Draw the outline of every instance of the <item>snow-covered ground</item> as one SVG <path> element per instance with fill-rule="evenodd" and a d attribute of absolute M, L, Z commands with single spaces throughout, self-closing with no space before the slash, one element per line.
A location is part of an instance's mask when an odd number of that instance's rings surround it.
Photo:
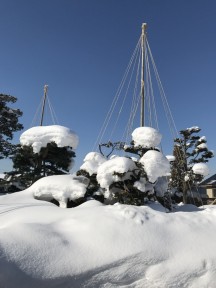
<path fill-rule="evenodd" d="M 173 213 L 166 213 L 165 209 L 158 203 L 153 203 L 146 206 L 137 207 L 119 204 L 111 205 L 104 205 L 94 200 L 89 201 L 75 208 L 67 209 L 60 208 L 51 203 L 34 199 L 32 190 L 28 189 L 24 191 L 0 197 L 0 287 L 8 288 L 23 287 L 21 288 L 56 287 L 72 288 L 81 287 L 115 287 L 166 288 L 170 287 L 214 288 L 216 281 L 216 252 L 215 248 L 216 230 L 216 206 L 207 206 L 199 208 L 191 205 L 178 205 Z"/>

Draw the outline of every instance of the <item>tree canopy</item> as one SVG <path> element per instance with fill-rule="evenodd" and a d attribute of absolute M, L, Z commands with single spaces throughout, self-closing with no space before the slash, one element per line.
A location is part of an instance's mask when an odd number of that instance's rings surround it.
<path fill-rule="evenodd" d="M 180 191 L 183 195 L 183 202 L 186 203 L 188 202 L 188 192 L 196 186 L 206 175 L 207 167 L 204 163 L 207 163 L 214 155 L 213 151 L 209 150 L 206 143 L 207 143 L 206 137 L 197 135 L 201 130 L 199 127 L 195 126 L 181 131 L 180 132 L 181 137 L 174 139 L 174 146 L 173 155 L 176 157 L 172 164 L 171 175 L 171 180 L 170 184 L 173 189 L 174 187 L 179 194 Z M 201 171 L 195 171 L 196 164 L 203 163 Z"/>
<path fill-rule="evenodd" d="M 10 108 L 10 104 L 16 103 L 17 99 L 16 97 L 4 94 L 0 94 L 0 159 L 6 158 L 13 154 L 16 148 L 16 145 L 12 144 L 11 141 L 13 139 L 14 133 L 23 129 L 23 125 L 19 123 L 19 117 L 21 117 L 23 113 L 19 109 L 15 109 L 11 107 Z"/>

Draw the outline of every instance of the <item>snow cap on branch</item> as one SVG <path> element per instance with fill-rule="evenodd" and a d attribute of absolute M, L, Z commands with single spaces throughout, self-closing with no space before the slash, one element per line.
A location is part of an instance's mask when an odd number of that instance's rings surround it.
<path fill-rule="evenodd" d="M 149 127 L 139 127 L 135 129 L 132 134 L 132 138 L 134 142 L 135 147 L 142 146 L 140 147 L 146 148 L 150 148 L 158 146 L 160 144 L 162 136 L 156 129 Z"/>
<path fill-rule="evenodd" d="M 175 161 L 175 156 L 173 155 L 166 155 L 166 159 L 167 158 L 169 162 L 171 162 Z"/>
<path fill-rule="evenodd" d="M 204 163 L 196 163 L 192 168 L 193 172 L 196 174 L 198 174 L 204 176 L 204 177 L 208 175 L 209 174 L 209 170 L 208 166 Z"/>
<path fill-rule="evenodd" d="M 76 149 L 78 145 L 79 141 L 79 139 L 77 135 L 68 128 L 58 125 L 51 125 L 49 126 L 39 126 L 33 127 L 25 131 L 20 137 L 20 142 L 22 146 L 32 146 L 33 148 L 34 153 L 39 153 L 42 147 L 46 147 L 48 143 L 55 142 L 58 147 L 66 147 L 68 146 L 74 148 L 72 149 Z"/>
<path fill-rule="evenodd" d="M 80 169 L 84 170 L 88 172 L 91 177 L 92 174 L 96 174 L 99 166 L 106 161 L 107 161 L 106 157 L 97 152 L 89 152 L 85 157 L 83 161 L 85 161 L 84 162 L 80 168 Z"/>
<path fill-rule="evenodd" d="M 127 172 L 132 171 L 137 168 L 134 162 L 134 161 L 129 158 L 125 157 L 115 157 L 115 158 L 108 160 L 105 162 L 98 168 L 97 179 L 98 182 L 102 188 L 109 188 L 110 185 L 114 182 L 122 181 L 130 178 L 131 173 Z"/>
<path fill-rule="evenodd" d="M 201 129 L 197 126 L 192 126 L 192 127 L 185 129 L 192 133 L 195 132 L 199 132 Z"/>
<path fill-rule="evenodd" d="M 170 171 L 170 164 L 167 158 L 160 152 L 153 150 L 149 150 L 143 155 L 139 161 L 142 163 L 147 174 L 149 181 L 153 183 L 159 178 L 157 177 L 166 176 Z"/>

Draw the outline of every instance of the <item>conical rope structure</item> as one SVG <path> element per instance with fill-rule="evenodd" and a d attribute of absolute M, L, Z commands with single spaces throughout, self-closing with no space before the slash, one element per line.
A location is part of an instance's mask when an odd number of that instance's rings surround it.
<path fill-rule="evenodd" d="M 143 120 L 144 126 L 148 126 L 160 131 L 158 112 L 159 110 L 161 115 L 161 107 L 163 107 L 164 114 L 167 122 L 172 141 L 179 136 L 179 134 L 162 84 L 146 34 L 144 38 L 142 33 L 131 56 L 129 63 L 123 76 L 121 82 L 109 109 L 94 145 L 92 151 L 95 151 L 103 143 L 115 143 L 117 141 L 123 145 L 129 141 L 132 131 L 139 126 L 138 117 L 141 115 L 138 115 L 139 106 L 143 104 Z M 143 77 L 143 87 L 141 84 L 141 93 L 139 79 Z M 193 190 L 189 186 L 192 199 L 194 199 Z M 156 93 L 153 87 L 156 83 L 157 90 Z M 119 154 L 126 153 L 121 148 Z M 124 114 L 125 109 L 127 114 L 126 121 Z M 161 104 L 158 104 L 159 99 Z M 163 150 L 161 145 L 160 149 Z"/>
<path fill-rule="evenodd" d="M 44 88 L 44 94 L 38 106 L 34 116 L 31 124 L 30 127 L 34 126 L 38 126 L 38 125 L 42 126 L 46 120 L 46 122 L 47 125 L 55 125 L 59 123 L 57 116 L 53 107 L 51 103 L 50 98 L 48 94 L 48 85 L 45 85 Z"/>

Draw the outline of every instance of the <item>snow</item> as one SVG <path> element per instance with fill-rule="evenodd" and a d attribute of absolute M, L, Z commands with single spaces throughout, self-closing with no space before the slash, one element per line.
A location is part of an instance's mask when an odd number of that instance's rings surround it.
<path fill-rule="evenodd" d="M 46 147 L 48 143 L 55 142 L 58 147 L 66 147 L 68 146 L 74 148 L 72 149 L 76 149 L 78 145 L 79 141 L 79 139 L 77 135 L 68 128 L 58 125 L 52 125 L 48 126 L 39 126 L 33 127 L 25 131 L 25 132 L 21 134 L 20 139 L 20 143 L 23 147 L 25 145 L 32 146 L 33 148 L 34 153 L 39 153 L 42 147 Z"/>
<path fill-rule="evenodd" d="M 31 189 L 0 197 L 0 211 L 1 215 L 0 232 L 0 271 L 1 287 L 13 288 L 18 287 L 26 288 L 49 287 L 64 288 L 75 287 L 103 287 L 152 288 L 183 287 L 194 288 L 215 287 L 216 275 L 216 253 L 215 249 L 216 229 L 216 206 L 207 206 L 199 208 L 192 205 L 178 205 L 172 213 L 165 213 L 165 209 L 158 202 L 139 207 L 120 204 L 110 205 L 104 205 L 94 200 L 89 201 L 75 208 L 67 209 L 62 209 L 51 203 L 34 199 Z M 59 182 L 59 186 L 65 186 L 62 178 Z"/>
<path fill-rule="evenodd" d="M 44 177 L 36 182 L 26 190 L 8 195 L 0 196 L 0 287 L 13 288 L 17 287 L 28 288 L 62 288 L 80 287 L 85 288 L 120 288 L 156 288 L 179 287 L 192 288 L 215 287 L 216 275 L 216 253 L 215 249 L 216 229 L 216 206 L 209 206 L 199 207 L 181 204 L 175 206 L 173 212 L 169 213 L 158 202 L 150 202 L 144 206 L 125 205 L 117 203 L 113 205 L 106 205 L 91 199 L 75 208 L 66 209 L 68 201 L 74 201 L 84 197 L 89 181 L 86 177 L 68 174 Z M 156 191 L 157 195 L 162 196 L 168 187 L 167 176 L 170 172 L 170 162 L 175 159 L 170 156 L 165 157 L 161 152 L 154 150 L 148 150 L 139 160 L 126 157 L 115 156 L 107 159 L 95 151 L 87 154 L 80 169 L 86 170 L 90 175 L 97 174 L 96 178 L 101 188 L 94 193 L 101 193 L 100 189 L 105 190 L 104 197 L 109 196 L 110 185 L 114 182 L 130 179 L 140 165 L 138 161 L 143 165 L 150 184 L 143 176 L 133 184 L 141 191 Z M 22 134 L 20 140 L 22 145 L 32 145 L 35 153 L 39 152 L 42 147 L 53 141 L 60 147 L 70 146 L 74 149 L 78 146 L 78 136 L 65 127 L 54 125 L 53 126 L 33 127 Z M 160 144 L 161 136 L 159 132 L 152 128 L 146 127 L 138 127 L 132 134 L 134 145 L 146 148 L 151 148 Z M 208 171 L 207 165 L 203 163 L 197 163 L 192 168 L 194 173 L 206 176 Z M 51 200 L 57 201 L 60 207 L 53 204 Z"/>
<path fill-rule="evenodd" d="M 171 162 L 175 161 L 175 156 L 171 155 L 166 155 L 166 159 L 167 158 L 169 162 Z"/>
<path fill-rule="evenodd" d="M 206 136 L 203 136 L 199 138 L 198 141 L 199 142 L 206 142 L 207 140 L 206 141 Z"/>
<path fill-rule="evenodd" d="M 163 176 L 164 177 L 159 177 L 154 187 L 155 191 L 156 191 L 156 195 L 162 197 L 164 196 L 164 193 L 168 191 L 168 183 L 167 179 L 168 181 L 167 177 Z"/>
<path fill-rule="evenodd" d="M 147 191 L 146 190 L 146 182 L 147 182 L 145 178 L 141 177 L 139 180 L 134 183 L 134 187 L 135 187 L 139 190 L 143 192 Z"/>
<path fill-rule="evenodd" d="M 160 144 L 162 137 L 162 136 L 156 129 L 149 127 L 139 127 L 135 129 L 132 134 L 132 139 L 134 142 L 134 147 L 141 146 L 144 148 L 150 148 L 158 146 Z"/>
<path fill-rule="evenodd" d="M 165 176 L 170 172 L 170 164 L 167 158 L 160 152 L 152 150 L 149 150 L 143 155 L 139 161 L 142 163 L 147 174 L 149 181 L 153 183 L 157 180 L 158 177 Z"/>
<path fill-rule="evenodd" d="M 4 179 L 5 178 L 5 174 L 1 173 L 0 174 L 0 179 Z"/>
<path fill-rule="evenodd" d="M 196 174 L 203 175 L 204 177 L 208 175 L 209 174 L 209 170 L 208 166 L 204 163 L 196 163 L 192 168 L 193 172 Z"/>
<path fill-rule="evenodd" d="M 100 153 L 96 152 L 89 152 L 84 159 L 84 164 L 79 168 L 88 172 L 91 177 L 92 174 L 96 174 L 99 166 L 106 161 L 107 161 L 106 157 L 102 156 Z"/>
<path fill-rule="evenodd" d="M 199 144 L 196 148 L 197 150 L 208 149 L 207 144 L 206 143 L 203 143 Z"/>
<path fill-rule="evenodd" d="M 115 157 L 105 162 L 98 168 L 97 179 L 98 182 L 102 188 L 104 188 L 108 189 L 110 185 L 114 182 L 117 182 L 123 180 L 129 179 L 131 174 L 130 171 L 136 169 L 136 166 L 132 159 L 125 157 Z M 123 175 L 121 177 L 115 173 L 119 173 Z"/>
<path fill-rule="evenodd" d="M 89 184 L 89 180 L 83 176 L 63 175 L 57 175 L 53 176 L 50 176 L 42 178 L 37 181 L 31 186 L 27 189 L 33 193 L 34 197 L 38 199 L 50 201 L 50 200 L 54 199 L 59 202 L 60 207 L 66 208 L 68 200 L 72 200 L 73 201 L 84 196 L 86 192 L 86 188 Z"/>
<path fill-rule="evenodd" d="M 199 132 L 201 129 L 197 126 L 193 126 L 189 128 L 186 129 L 190 132 Z"/>
<path fill-rule="evenodd" d="M 185 182 L 190 181 L 190 179 L 189 175 L 185 175 L 184 180 L 187 181 Z"/>

